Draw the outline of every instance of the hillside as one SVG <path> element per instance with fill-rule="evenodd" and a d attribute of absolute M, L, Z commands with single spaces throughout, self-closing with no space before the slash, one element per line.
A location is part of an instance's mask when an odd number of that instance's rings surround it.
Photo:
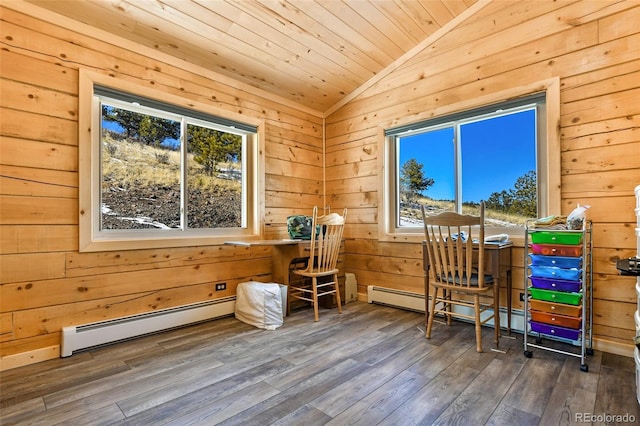
<path fill-rule="evenodd" d="M 152 147 L 133 142 L 106 137 L 105 147 L 102 160 L 103 174 L 101 203 L 103 215 L 102 225 L 103 229 L 161 229 L 178 228 L 180 224 L 180 163 L 179 152 L 169 149 Z M 205 174 L 200 166 L 189 157 L 188 162 L 189 173 L 187 199 L 189 228 L 237 227 L 241 222 L 241 208 L 240 177 L 238 173 L 210 176 Z M 230 165 L 220 165 L 225 168 L 231 168 Z"/>

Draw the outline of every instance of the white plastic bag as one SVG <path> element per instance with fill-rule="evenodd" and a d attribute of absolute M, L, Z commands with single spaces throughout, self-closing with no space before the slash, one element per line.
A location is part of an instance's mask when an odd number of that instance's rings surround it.
<path fill-rule="evenodd" d="M 582 230 L 584 222 L 586 215 L 586 210 L 590 208 L 589 204 L 585 206 L 581 206 L 578 203 L 577 206 L 567 217 L 567 229 L 572 230 Z"/>
<path fill-rule="evenodd" d="M 275 283 L 265 283 L 253 281 L 239 283 L 236 290 L 235 318 L 250 325 L 267 330 L 274 330 L 283 325 L 283 318 L 286 311 L 286 286 Z"/>

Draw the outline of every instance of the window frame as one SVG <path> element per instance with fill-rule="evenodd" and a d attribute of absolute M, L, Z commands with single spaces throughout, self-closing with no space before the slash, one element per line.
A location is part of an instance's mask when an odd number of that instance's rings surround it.
<path fill-rule="evenodd" d="M 85 252 L 190 246 L 220 244 L 232 239 L 251 239 L 260 238 L 262 231 L 260 220 L 263 212 L 264 198 L 264 188 L 262 176 L 264 169 L 264 158 L 262 146 L 264 146 L 264 125 L 263 121 L 217 109 L 209 105 L 127 81 L 86 70 L 80 70 L 79 88 L 79 252 Z M 100 187 L 101 183 L 100 144 L 101 113 L 95 107 L 100 105 L 94 96 L 94 90 L 96 86 L 141 97 L 208 115 L 235 122 L 244 123 L 257 129 L 257 133 L 248 135 L 246 147 L 243 151 L 243 161 L 246 161 L 246 168 L 243 172 L 243 191 L 247 191 L 243 210 L 243 226 L 238 228 L 178 229 L 150 231 L 150 230 L 100 231 Z"/>
<path fill-rule="evenodd" d="M 545 95 L 545 108 L 541 112 L 544 117 L 544 128 L 540 129 L 539 144 L 537 148 L 538 180 L 538 209 L 541 215 L 559 214 L 561 205 L 560 181 L 561 171 L 559 119 L 560 121 L 560 86 L 559 77 L 542 81 L 442 107 L 434 111 L 429 111 L 396 121 L 385 123 L 378 128 L 379 152 L 379 169 L 381 200 L 379 208 L 378 241 L 418 242 L 424 238 L 424 231 L 419 227 L 398 227 L 396 223 L 396 213 L 398 161 L 395 146 L 396 140 L 395 135 L 387 135 L 390 129 L 402 127 L 410 127 L 415 123 L 465 112 L 483 107 L 533 95 L 543 91 Z M 524 237 L 524 227 L 487 227 L 489 233 L 507 233 L 515 243 Z"/>

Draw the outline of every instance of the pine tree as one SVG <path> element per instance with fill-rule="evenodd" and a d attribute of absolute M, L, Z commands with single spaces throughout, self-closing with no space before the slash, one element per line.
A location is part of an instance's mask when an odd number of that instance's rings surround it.
<path fill-rule="evenodd" d="M 434 179 L 430 178 L 424 176 L 423 168 L 423 164 L 418 162 L 416 159 L 408 159 L 402 166 L 400 179 L 401 191 L 408 203 L 414 203 L 418 195 L 427 189 L 427 188 L 435 183 Z"/>

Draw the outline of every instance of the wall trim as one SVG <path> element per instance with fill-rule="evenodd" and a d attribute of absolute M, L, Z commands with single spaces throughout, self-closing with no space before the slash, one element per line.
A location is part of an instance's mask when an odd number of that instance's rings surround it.
<path fill-rule="evenodd" d="M 56 345 L 5 356 L 0 359 L 0 371 L 4 371 L 53 359 L 59 358 L 60 354 L 60 345 Z"/>

